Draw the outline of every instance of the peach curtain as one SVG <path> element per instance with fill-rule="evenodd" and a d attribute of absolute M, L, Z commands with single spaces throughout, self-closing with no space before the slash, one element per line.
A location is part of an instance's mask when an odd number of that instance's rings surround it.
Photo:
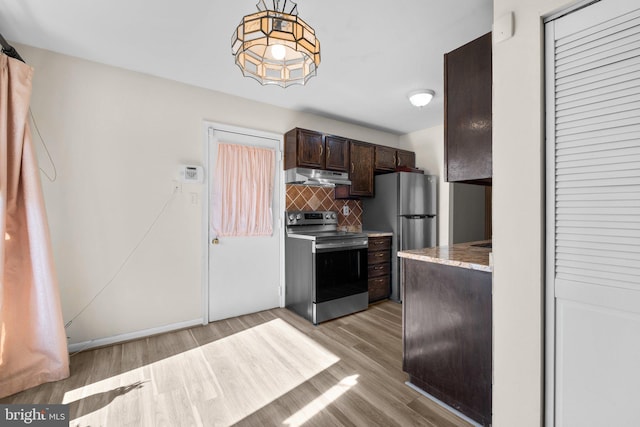
<path fill-rule="evenodd" d="M 43 383 L 62 379 L 69 376 L 69 362 L 58 288 L 52 256 L 49 232 L 40 184 L 36 155 L 31 140 L 27 119 L 31 89 L 33 69 L 20 61 L 0 53 L 0 334 L 0 398 Z"/>
<path fill-rule="evenodd" d="M 260 147 L 220 143 L 218 147 L 218 153 L 212 193 L 212 213 L 211 223 L 214 234 L 221 237 L 228 236 L 270 236 L 273 232 L 272 198 L 273 192 L 275 161 L 275 150 Z"/>

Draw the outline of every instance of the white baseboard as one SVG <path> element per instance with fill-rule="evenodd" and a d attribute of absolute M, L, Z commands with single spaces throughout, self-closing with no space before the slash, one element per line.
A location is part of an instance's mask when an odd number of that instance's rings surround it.
<path fill-rule="evenodd" d="M 408 381 L 404 382 L 408 386 L 434 402 L 439 405 L 461 418 L 475 427 L 482 427 L 482 425 L 467 416 L 454 408 L 431 395 L 427 393 L 419 387 Z"/>
<path fill-rule="evenodd" d="M 100 347 L 137 339 L 159 334 L 192 327 L 195 326 L 199 326 L 203 324 L 202 318 L 198 318 L 193 320 L 176 323 L 154 328 L 102 338 L 95 339 L 68 345 L 68 352 L 71 354 L 97 347 Z"/>

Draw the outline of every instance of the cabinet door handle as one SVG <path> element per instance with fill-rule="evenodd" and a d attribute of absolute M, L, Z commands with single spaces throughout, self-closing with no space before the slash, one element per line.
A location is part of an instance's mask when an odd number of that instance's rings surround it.
<path fill-rule="evenodd" d="M 320 156 L 322 156 L 324 150 L 324 146 L 322 144 L 320 147 Z"/>
<path fill-rule="evenodd" d="M 329 158 L 330 156 L 330 146 L 327 146 L 327 152 L 326 157 Z"/>
<path fill-rule="evenodd" d="M 397 154 L 398 153 L 394 152 L 393 159 L 395 165 L 399 165 L 398 163 L 398 159 Z"/>
<path fill-rule="evenodd" d="M 351 173 L 354 173 L 354 164 L 352 161 L 351 166 Z"/>

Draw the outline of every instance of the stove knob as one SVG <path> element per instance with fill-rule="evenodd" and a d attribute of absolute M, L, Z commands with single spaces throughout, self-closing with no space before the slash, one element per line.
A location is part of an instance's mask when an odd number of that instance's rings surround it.
<path fill-rule="evenodd" d="M 326 219 L 330 219 L 330 215 L 328 212 L 325 216 Z"/>
<path fill-rule="evenodd" d="M 332 213 L 331 216 L 332 219 L 336 219 L 336 214 L 334 213 Z"/>
<path fill-rule="evenodd" d="M 296 214 L 296 220 L 300 220 L 302 219 L 302 215 L 300 214 Z"/>
<path fill-rule="evenodd" d="M 288 217 L 289 221 L 292 221 L 290 222 L 294 221 L 295 217 L 294 214 L 289 214 Z"/>

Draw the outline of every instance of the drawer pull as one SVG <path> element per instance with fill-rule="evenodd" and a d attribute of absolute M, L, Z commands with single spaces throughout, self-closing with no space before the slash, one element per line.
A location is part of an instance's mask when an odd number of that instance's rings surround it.
<path fill-rule="evenodd" d="M 378 257 L 383 257 L 386 255 L 383 253 L 379 253 L 375 255 Z"/>
<path fill-rule="evenodd" d="M 373 268 L 376 270 L 381 270 L 385 267 L 383 266 L 377 266 Z"/>

